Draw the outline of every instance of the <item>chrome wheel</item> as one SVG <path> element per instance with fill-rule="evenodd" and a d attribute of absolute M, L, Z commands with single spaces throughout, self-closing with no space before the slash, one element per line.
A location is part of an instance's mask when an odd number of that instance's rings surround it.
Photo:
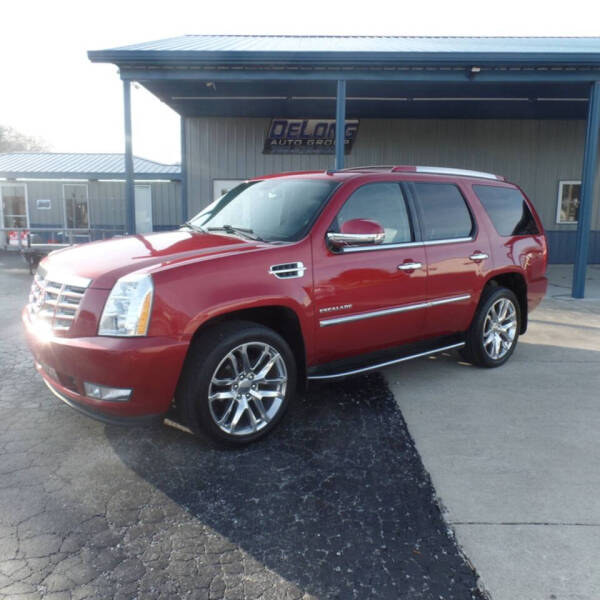
<path fill-rule="evenodd" d="M 494 360 L 502 359 L 511 349 L 515 341 L 517 330 L 517 311 L 515 306 L 511 300 L 507 298 L 500 298 L 492 304 L 487 313 L 484 321 L 483 330 L 483 347 L 488 356 Z"/>
<path fill-rule="evenodd" d="M 228 435 L 241 436 L 253 434 L 262 430 L 276 417 L 284 401 L 287 386 L 288 376 L 284 359 L 278 350 L 269 344 L 261 342 L 248 342 L 233 348 L 219 363 L 212 376 L 208 391 L 209 408 L 211 416 L 217 426 Z"/>

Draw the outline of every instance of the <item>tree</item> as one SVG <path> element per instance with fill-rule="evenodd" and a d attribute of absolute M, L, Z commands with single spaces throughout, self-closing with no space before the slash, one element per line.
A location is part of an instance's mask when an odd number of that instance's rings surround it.
<path fill-rule="evenodd" d="M 47 151 L 48 148 L 46 143 L 38 137 L 28 136 L 18 131 L 11 127 L 0 125 L 0 152 L 37 151 Z"/>

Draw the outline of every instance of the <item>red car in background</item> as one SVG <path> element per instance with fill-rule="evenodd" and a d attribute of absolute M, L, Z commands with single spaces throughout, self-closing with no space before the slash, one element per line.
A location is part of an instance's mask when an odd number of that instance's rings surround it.
<path fill-rule="evenodd" d="M 246 181 L 197 214 L 178 231 L 125 237 L 52 252 L 39 266 L 22 319 L 38 370 L 51 390 L 72 407 L 107 422 L 137 422 L 162 418 L 174 406 L 190 429 L 239 445 L 262 437 L 278 423 L 298 388 L 307 380 L 336 379 L 429 354 L 458 348 L 468 362 L 492 368 L 506 363 L 527 326 L 528 315 L 546 293 L 547 244 L 539 217 L 521 190 L 497 175 L 446 168 L 397 166 L 281 174 Z"/>

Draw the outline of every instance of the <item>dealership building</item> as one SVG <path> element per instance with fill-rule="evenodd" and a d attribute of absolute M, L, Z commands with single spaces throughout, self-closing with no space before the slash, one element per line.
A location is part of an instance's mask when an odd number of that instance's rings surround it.
<path fill-rule="evenodd" d="M 282 171 L 319 170 L 366 165 L 432 165 L 463 168 L 498 173 L 521 186 L 536 206 L 548 234 L 551 263 L 575 263 L 573 295 L 582 297 L 587 263 L 600 263 L 600 222 L 598 141 L 600 125 L 600 38 L 460 38 L 221 36 L 185 36 L 88 53 L 91 61 L 117 64 L 123 84 L 125 120 L 125 163 L 128 228 L 134 230 L 134 178 L 131 148 L 131 82 L 141 84 L 181 115 L 182 163 L 182 218 L 194 214 L 236 183 L 255 176 Z"/>

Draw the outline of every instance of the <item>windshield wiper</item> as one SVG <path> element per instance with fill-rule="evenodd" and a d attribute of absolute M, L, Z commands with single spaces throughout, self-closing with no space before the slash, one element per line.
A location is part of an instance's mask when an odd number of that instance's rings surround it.
<path fill-rule="evenodd" d="M 230 234 L 237 234 L 252 240 L 259 241 L 265 241 L 264 239 L 254 233 L 253 229 L 239 227 L 226 224 L 219 227 L 209 227 L 206 229 L 210 232 L 211 231 L 223 231 Z"/>
<path fill-rule="evenodd" d="M 202 227 L 198 225 L 193 224 L 191 221 L 187 221 L 180 227 L 187 227 L 195 231 L 206 233 L 206 230 Z"/>

